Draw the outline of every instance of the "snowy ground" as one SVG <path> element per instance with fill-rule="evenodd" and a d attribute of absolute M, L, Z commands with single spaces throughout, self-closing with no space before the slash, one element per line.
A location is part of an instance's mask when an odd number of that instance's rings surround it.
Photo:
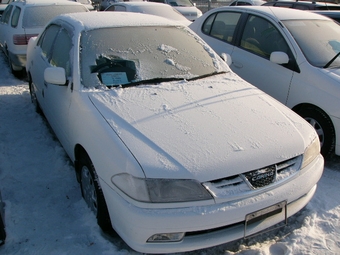
<path fill-rule="evenodd" d="M 79 186 L 76 180 L 74 170 L 61 146 L 51 133 L 43 119 L 35 112 L 30 100 L 27 81 L 14 78 L 9 69 L 2 53 L 0 54 L 0 187 L 6 210 L 6 227 L 7 235 L 6 244 L 0 247 L 0 254 L 13 255 L 39 255 L 94 254 L 99 255 L 120 254 L 139 254 L 130 249 L 118 236 L 105 236 L 96 224 L 96 220 L 87 207 L 81 196 Z M 202 255 L 219 254 L 265 255 L 298 254 L 340 254 L 340 158 L 335 158 L 327 161 L 324 173 L 315 196 L 305 209 L 289 219 L 289 226 L 284 229 L 262 235 L 247 241 L 240 241 L 186 254 Z"/>

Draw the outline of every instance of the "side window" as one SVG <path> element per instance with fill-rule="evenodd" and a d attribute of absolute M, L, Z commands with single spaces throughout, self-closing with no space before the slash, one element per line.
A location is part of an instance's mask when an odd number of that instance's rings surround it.
<path fill-rule="evenodd" d="M 241 48 L 268 59 L 270 58 L 270 54 L 274 51 L 281 51 L 286 53 L 290 55 L 288 46 L 285 40 L 278 30 L 271 23 L 264 19 L 253 15 L 249 15 L 248 19 L 243 32 L 240 45 Z"/>
<path fill-rule="evenodd" d="M 53 47 L 51 60 L 50 62 L 52 66 L 61 67 L 65 69 L 67 77 L 71 75 L 71 65 L 70 60 L 72 45 L 72 40 L 71 38 L 65 29 L 61 29 L 56 39 Z"/>
<path fill-rule="evenodd" d="M 17 27 L 21 11 L 21 8 L 17 7 L 15 7 L 15 10 L 14 8 L 11 20 L 11 26 L 13 27 Z"/>
<path fill-rule="evenodd" d="M 1 18 L 1 22 L 7 24 L 8 24 L 10 17 L 13 7 L 12 5 L 9 5 L 5 10 Z"/>
<path fill-rule="evenodd" d="M 116 5 L 114 11 L 126 11 L 126 7 L 118 5 Z"/>
<path fill-rule="evenodd" d="M 220 39 L 226 42 L 231 43 L 233 39 L 234 32 L 241 15 L 241 13 L 231 12 L 220 12 L 215 15 L 210 16 L 203 25 L 202 29 L 203 33 L 204 33 L 218 39 Z"/>
<path fill-rule="evenodd" d="M 51 57 L 51 51 L 55 38 L 59 31 L 60 27 L 56 25 L 50 25 L 44 32 L 44 33 L 40 38 L 37 44 L 41 48 L 43 57 L 44 57 L 49 61 Z"/>

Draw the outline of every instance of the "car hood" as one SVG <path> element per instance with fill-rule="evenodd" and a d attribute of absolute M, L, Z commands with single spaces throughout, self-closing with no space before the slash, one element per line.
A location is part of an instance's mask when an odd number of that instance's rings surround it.
<path fill-rule="evenodd" d="M 193 178 L 202 182 L 234 175 L 276 163 L 303 153 L 305 148 L 315 136 L 314 131 L 303 119 L 281 104 L 261 91 L 250 85 L 234 74 L 230 73 L 190 82 L 184 81 L 163 83 L 156 85 L 140 85 L 135 87 L 121 88 L 115 88 L 101 92 L 89 93 L 90 100 L 131 152 L 139 163 L 147 178 Z"/>

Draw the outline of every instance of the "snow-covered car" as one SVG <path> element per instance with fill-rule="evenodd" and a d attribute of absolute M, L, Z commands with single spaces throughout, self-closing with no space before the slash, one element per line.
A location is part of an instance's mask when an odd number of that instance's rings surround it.
<path fill-rule="evenodd" d="M 167 4 L 150 2 L 140 1 L 132 1 L 130 2 L 118 2 L 111 5 L 107 8 L 106 7 L 105 11 L 123 11 L 142 13 L 155 15 L 170 19 L 175 20 L 187 26 L 193 23 L 186 18 L 174 8 Z"/>
<path fill-rule="evenodd" d="M 88 11 L 86 7 L 79 3 L 70 1 L 60 0 L 47 1 L 45 0 L 26 0 L 24 1 L 13 1 L 7 6 L 0 20 L 0 47 L 7 57 L 12 72 L 16 75 L 21 75 L 25 69 L 26 61 L 26 53 L 28 40 L 32 37 L 37 36 L 43 29 L 50 19 L 62 13 L 79 12 L 84 12 Z"/>
<path fill-rule="evenodd" d="M 178 11 L 189 20 L 192 21 L 193 21 L 202 15 L 202 11 L 195 6 L 197 5 L 190 0 L 149 0 L 147 1 L 154 2 L 158 2 L 168 4 L 174 8 Z"/>
<path fill-rule="evenodd" d="M 242 78 L 264 91 L 295 111 L 309 122 L 317 130 L 321 143 L 321 151 L 324 156 L 335 154 L 340 155 L 340 60 L 339 56 L 340 46 L 340 27 L 338 23 L 324 16 L 309 12 L 292 9 L 261 6 L 234 6 L 216 8 L 207 12 L 199 19 L 194 22 L 189 26 L 219 54 L 225 53 L 230 55 L 232 60 L 231 69 Z"/>
<path fill-rule="evenodd" d="M 211 48 L 186 26 L 171 20 L 153 15 L 124 12 L 87 12 L 62 15 L 51 21 L 39 36 L 30 39 L 27 54 L 27 71 L 32 101 L 38 111 L 43 113 L 74 165 L 84 199 L 96 215 L 98 223 L 104 231 L 114 229 L 131 248 L 143 253 L 163 253 L 188 251 L 213 246 L 251 235 L 280 223 L 303 208 L 312 198 L 323 171 L 324 160 L 320 152 L 320 143 L 315 130 L 302 118 L 285 106 L 233 73 L 225 63 Z"/>
<path fill-rule="evenodd" d="M 91 0 L 74 0 L 72 1 L 78 2 L 85 6 L 89 11 L 94 11 L 95 9 L 94 5 L 93 5 Z"/>

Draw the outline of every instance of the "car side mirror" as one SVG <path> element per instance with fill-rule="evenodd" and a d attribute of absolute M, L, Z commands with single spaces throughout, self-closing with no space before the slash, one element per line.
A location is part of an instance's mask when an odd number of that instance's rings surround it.
<path fill-rule="evenodd" d="M 45 69 L 44 74 L 44 79 L 46 83 L 54 84 L 59 85 L 66 85 L 66 73 L 64 68 L 58 67 L 49 67 Z"/>
<path fill-rule="evenodd" d="M 287 64 L 289 62 L 289 58 L 287 54 L 284 52 L 275 51 L 270 54 L 270 61 L 277 64 Z"/>
<path fill-rule="evenodd" d="M 221 57 L 228 65 L 229 67 L 232 63 L 232 59 L 230 55 L 226 53 L 222 53 L 221 56 Z"/>

